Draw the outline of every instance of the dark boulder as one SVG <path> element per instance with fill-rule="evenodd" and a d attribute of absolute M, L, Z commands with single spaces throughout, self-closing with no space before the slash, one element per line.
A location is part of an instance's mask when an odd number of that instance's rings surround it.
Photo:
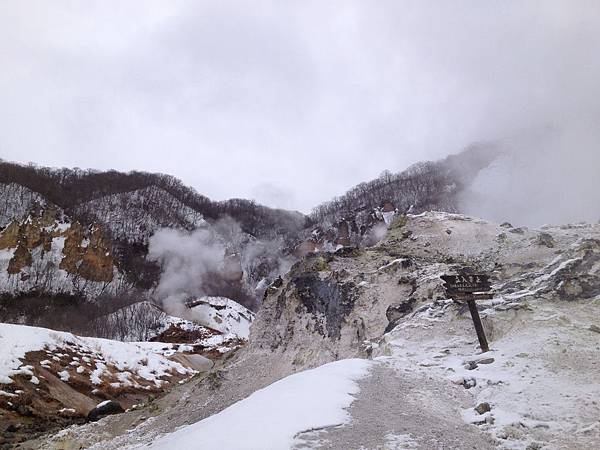
<path fill-rule="evenodd" d="M 554 239 L 549 233 L 540 233 L 537 238 L 536 243 L 537 245 L 544 246 L 550 248 L 554 248 L 555 244 Z"/>
<path fill-rule="evenodd" d="M 102 402 L 89 412 L 87 417 L 89 421 L 97 421 L 109 415 L 122 413 L 124 410 L 120 404 L 112 400 L 108 400 L 103 402 Z"/>
<path fill-rule="evenodd" d="M 386 311 L 386 316 L 389 322 L 389 323 L 384 332 L 386 333 L 394 329 L 401 319 L 412 311 L 416 302 L 416 298 L 409 298 L 399 303 L 389 306 Z"/>
<path fill-rule="evenodd" d="M 489 403 L 485 402 L 478 404 L 477 407 L 475 409 L 476 412 L 481 415 L 485 414 L 487 412 L 491 411 L 491 407 Z"/>

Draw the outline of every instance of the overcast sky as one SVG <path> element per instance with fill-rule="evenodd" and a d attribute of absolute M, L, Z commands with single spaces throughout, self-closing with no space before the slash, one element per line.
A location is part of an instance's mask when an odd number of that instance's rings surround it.
<path fill-rule="evenodd" d="M 307 210 L 358 183 L 375 177 L 386 168 L 395 172 L 420 159 L 435 159 L 457 151 L 473 141 L 503 139 L 526 131 L 586 118 L 592 128 L 598 128 L 599 109 L 600 1 L 550 1 L 258 1 L 50 1 L 4 0 L 0 2 L 0 157 L 9 160 L 67 167 L 157 171 L 173 174 L 211 198 L 247 197 L 274 206 Z"/>

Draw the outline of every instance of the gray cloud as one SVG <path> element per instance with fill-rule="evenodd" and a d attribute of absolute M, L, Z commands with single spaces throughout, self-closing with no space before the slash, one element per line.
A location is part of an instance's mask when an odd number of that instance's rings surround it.
<path fill-rule="evenodd" d="M 464 202 L 473 213 L 501 214 L 478 207 L 477 195 L 507 196 L 501 215 L 521 217 L 528 222 L 597 217 L 590 213 L 598 181 L 563 180 L 561 165 L 576 177 L 596 163 L 600 59 L 600 5 L 594 1 L 420 1 L 246 2 L 136 1 L 42 2 L 14 0 L 0 4 L 0 157 L 56 165 L 161 171 L 174 174 L 212 198 L 251 197 L 304 211 L 357 183 L 377 176 L 384 169 L 399 170 L 416 161 L 441 157 L 478 140 L 505 142 L 524 163 L 550 167 L 520 187 L 526 191 L 536 188 L 536 180 L 555 190 L 561 184 L 566 206 L 547 214 L 524 216 L 528 209 L 501 186 L 514 186 L 506 177 L 491 186 L 487 176 Z M 285 196 L 256 194 L 261 185 L 274 186 Z M 553 133 L 539 136 L 540 129 L 553 129 Z M 530 136 L 514 144 L 514 136 Z"/>

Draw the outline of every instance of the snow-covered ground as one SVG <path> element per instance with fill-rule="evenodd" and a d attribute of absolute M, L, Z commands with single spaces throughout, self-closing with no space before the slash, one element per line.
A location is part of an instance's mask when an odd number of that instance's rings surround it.
<path fill-rule="evenodd" d="M 491 351 L 482 354 L 477 348 L 477 341 L 468 311 L 461 319 L 452 319 L 447 316 L 434 318 L 424 314 L 404 323 L 385 336 L 382 352 L 390 356 L 380 358 L 401 373 L 419 373 L 467 389 L 472 398 L 472 406 L 463 410 L 462 415 L 465 423 L 476 424 L 497 439 L 500 448 L 520 449 L 530 445 L 540 445 L 544 448 L 586 448 L 592 442 L 600 442 L 600 360 L 597 355 L 600 348 L 600 334 L 594 331 L 593 323 L 600 311 L 600 302 L 596 300 L 591 302 L 555 303 L 548 304 L 538 301 L 530 301 L 526 308 L 509 312 L 493 311 L 483 312 L 484 323 L 488 325 Z M 478 412 L 474 409 L 481 404 L 486 405 Z"/>
<path fill-rule="evenodd" d="M 36 379 L 32 366 L 22 363 L 28 352 L 45 351 L 48 355 L 48 363 L 41 366 L 48 365 L 53 361 L 69 360 L 62 378 L 67 378 L 68 373 L 75 373 L 79 367 L 84 367 L 84 373 L 93 384 L 100 384 L 104 377 L 113 374 L 109 372 L 108 366 L 115 367 L 120 374 L 121 383 L 126 386 L 138 383 L 133 378 L 140 378 L 159 386 L 174 372 L 181 374 L 193 374 L 194 371 L 166 357 L 176 352 L 171 344 L 145 342 L 137 343 L 127 343 L 102 339 L 81 337 L 68 333 L 33 327 L 0 323 L 0 383 L 5 385 L 13 383 L 13 377 L 20 374 L 30 376 L 32 380 Z M 74 357 L 68 357 L 67 352 L 79 355 Z"/>
<path fill-rule="evenodd" d="M 190 449 L 251 450 L 269 450 L 290 449 L 294 444 L 296 435 L 304 431 L 325 427 L 342 425 L 348 421 L 349 415 L 345 410 L 352 402 L 358 391 L 356 381 L 367 374 L 371 363 L 365 360 L 351 359 L 335 362 L 289 376 L 255 393 L 215 415 L 163 437 L 154 442 L 150 448 L 161 450 L 166 450 L 175 448 Z"/>
<path fill-rule="evenodd" d="M 190 302 L 189 317 L 193 319 L 198 323 L 217 330 L 225 334 L 230 334 L 236 336 L 241 339 L 248 339 L 251 325 L 255 315 L 253 312 L 231 299 L 224 297 L 217 297 L 205 296 Z"/>

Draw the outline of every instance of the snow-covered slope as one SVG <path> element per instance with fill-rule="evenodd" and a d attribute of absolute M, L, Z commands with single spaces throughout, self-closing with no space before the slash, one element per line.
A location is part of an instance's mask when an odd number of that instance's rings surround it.
<path fill-rule="evenodd" d="M 160 228 L 179 228 L 191 230 L 207 223 L 200 213 L 185 205 L 169 193 L 155 186 L 151 186 L 143 189 L 104 196 L 79 205 L 75 210 L 80 214 L 88 215 L 98 222 L 104 223 L 110 230 L 114 238 L 129 242 L 146 243 L 151 235 Z"/>
<path fill-rule="evenodd" d="M 211 369 L 212 363 L 201 355 L 189 354 L 194 350 L 185 345 L 158 343 L 126 343 L 102 339 L 81 337 L 71 334 L 47 329 L 0 323 L 0 439 L 0 444 L 14 443 L 45 431 L 84 421 L 88 413 L 104 400 L 115 400 L 125 409 L 144 401 L 149 395 L 155 395 L 203 370 Z"/>
<path fill-rule="evenodd" d="M 36 370 L 22 361 L 29 352 L 43 351 L 49 358 L 41 366 L 53 366 L 56 361 L 62 370 L 58 374 L 67 380 L 76 374 L 85 374 L 93 384 L 98 385 L 107 377 L 115 376 L 110 367 L 123 375 L 116 384 L 125 386 L 138 385 L 141 379 L 158 387 L 169 380 L 161 380 L 176 372 L 183 375 L 194 373 L 180 364 L 169 360 L 166 356 L 174 353 L 173 346 L 160 343 L 126 343 L 102 339 L 80 337 L 69 333 L 59 332 L 47 329 L 0 323 L 0 383 L 7 385 L 13 383 L 15 376 L 22 375 L 29 376 L 32 383 L 37 384 Z M 78 356 L 70 357 L 71 352 Z"/>
<path fill-rule="evenodd" d="M 229 450 L 285 449 L 294 447 L 296 435 L 301 431 L 331 426 L 338 426 L 348 422 L 349 416 L 345 410 L 353 400 L 353 395 L 359 391 L 355 381 L 368 374 L 369 361 L 357 359 L 351 359 L 331 363 L 317 368 L 292 375 L 254 393 L 249 397 L 235 404 L 215 415 L 197 423 L 181 429 L 154 442 L 150 448 L 164 450 L 176 448 L 199 448 Z"/>
<path fill-rule="evenodd" d="M 46 200 L 39 194 L 21 185 L 14 183 L 0 183 L 0 228 L 6 226 L 13 220 L 21 220 L 26 218 L 32 208 L 35 204 L 42 205 L 46 205 Z"/>
<path fill-rule="evenodd" d="M 204 297 L 196 307 L 184 310 L 189 320 L 167 314 L 155 304 L 147 301 L 133 304 L 119 309 L 111 314 L 97 318 L 89 325 L 94 335 L 124 341 L 152 341 L 188 344 L 190 351 L 212 357 L 238 350 L 247 340 L 250 326 L 254 314 L 231 299 Z"/>
<path fill-rule="evenodd" d="M 201 324 L 219 331 L 224 334 L 233 335 L 241 339 L 248 339 L 250 332 L 250 326 L 256 315 L 248 309 L 233 300 L 223 297 L 215 297 L 205 296 L 186 303 L 189 308 L 189 317 L 194 319 Z"/>

